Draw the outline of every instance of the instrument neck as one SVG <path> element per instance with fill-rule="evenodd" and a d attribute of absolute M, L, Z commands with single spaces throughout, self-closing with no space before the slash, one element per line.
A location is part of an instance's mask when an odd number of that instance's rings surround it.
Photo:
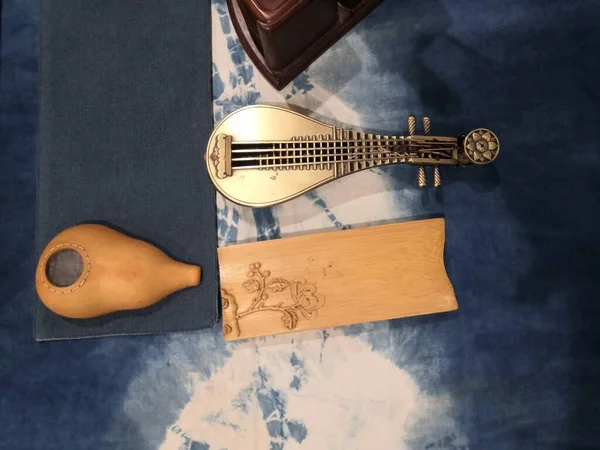
<path fill-rule="evenodd" d="M 437 136 L 387 136 L 368 134 L 338 128 L 333 136 L 314 136 L 296 137 L 288 140 L 245 142 L 231 142 L 232 169 L 282 169 L 286 170 L 303 169 L 329 169 L 333 168 L 344 174 L 375 166 L 398 163 L 431 164 L 453 164 L 453 153 L 457 147 L 457 139 Z"/>

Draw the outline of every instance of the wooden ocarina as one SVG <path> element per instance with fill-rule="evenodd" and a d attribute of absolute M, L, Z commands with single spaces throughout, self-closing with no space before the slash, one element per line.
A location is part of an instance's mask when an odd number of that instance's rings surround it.
<path fill-rule="evenodd" d="M 176 291 L 198 285 L 201 275 L 201 267 L 175 261 L 153 245 L 127 236 L 102 225 L 84 224 L 64 230 L 48 243 L 41 256 L 36 270 L 35 283 L 40 300 L 53 312 L 64 317 L 80 319 L 96 317 L 119 311 L 141 309 L 154 304 Z"/>

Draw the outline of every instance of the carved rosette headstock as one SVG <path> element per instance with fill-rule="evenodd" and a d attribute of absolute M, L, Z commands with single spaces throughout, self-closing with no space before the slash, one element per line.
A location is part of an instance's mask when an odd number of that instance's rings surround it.
<path fill-rule="evenodd" d="M 487 129 L 480 128 L 470 132 L 465 138 L 463 144 L 464 153 L 472 164 L 482 165 L 490 163 L 495 160 L 498 155 L 500 148 L 499 140 L 493 132 Z"/>

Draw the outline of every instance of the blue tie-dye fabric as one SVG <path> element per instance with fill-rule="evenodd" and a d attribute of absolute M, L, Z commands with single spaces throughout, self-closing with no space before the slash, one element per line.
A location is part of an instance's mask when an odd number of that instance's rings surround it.
<path fill-rule="evenodd" d="M 240 106 L 262 102 L 296 106 L 322 119 L 386 134 L 403 133 L 407 114 L 430 115 L 436 134 L 456 134 L 480 126 L 492 128 L 501 138 L 502 152 L 493 168 L 443 172 L 444 189 L 435 193 L 416 189 L 413 168 L 389 167 L 358 174 L 271 210 L 251 211 L 218 198 L 219 243 L 223 245 L 317 230 L 359 226 L 441 212 L 447 220 L 446 262 L 461 308 L 456 314 L 370 324 L 225 344 L 219 328 L 183 335 L 104 339 L 38 344 L 32 339 L 34 241 L 38 2 L 6 0 L 2 13 L 1 222 L 2 232 L 0 312 L 0 448 L 204 449 L 534 449 L 599 448 L 600 399 L 598 347 L 600 235 L 595 207 L 600 197 L 600 156 L 597 147 L 600 94 L 598 56 L 600 6 L 590 1 L 557 2 L 441 1 L 404 2 L 388 0 L 281 93 L 270 88 L 246 57 L 230 25 L 224 0 L 213 0 L 214 108 L 216 121 Z"/>

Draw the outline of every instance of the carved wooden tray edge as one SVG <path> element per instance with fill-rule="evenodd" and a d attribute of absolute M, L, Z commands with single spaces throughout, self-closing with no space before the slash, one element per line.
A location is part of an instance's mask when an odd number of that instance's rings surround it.
<path fill-rule="evenodd" d="M 445 220 L 439 218 L 312 234 L 219 248 L 223 317 L 223 332 L 225 340 L 232 340 L 327 328 L 455 311 L 459 306 L 443 260 L 445 240 Z"/>

